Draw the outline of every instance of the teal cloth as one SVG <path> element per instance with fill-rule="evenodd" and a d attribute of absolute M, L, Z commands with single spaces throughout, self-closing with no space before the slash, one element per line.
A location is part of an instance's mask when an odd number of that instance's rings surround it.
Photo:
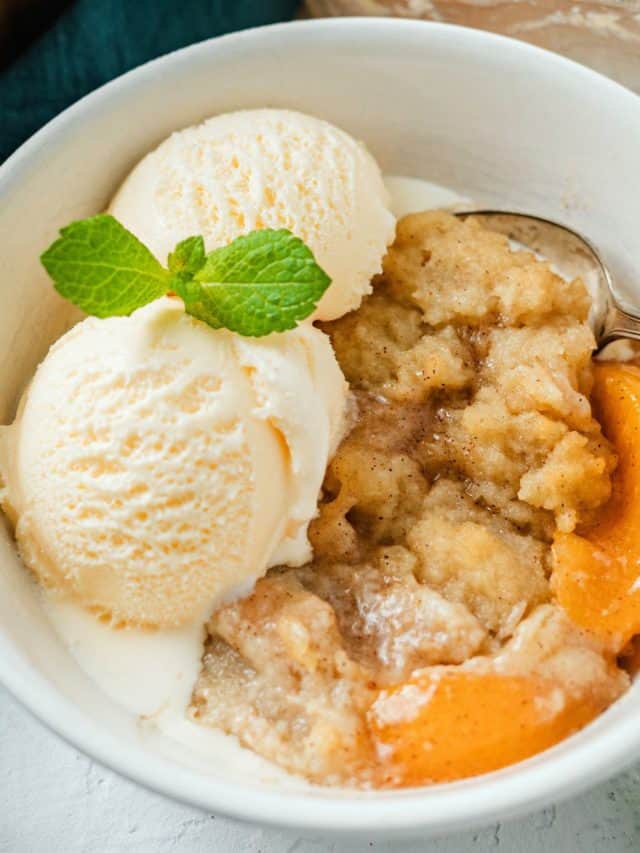
<path fill-rule="evenodd" d="M 293 16 L 298 0 L 76 0 L 60 17 L 55 24 L 7 69 L 0 76 L 0 162 L 42 125 L 72 103 L 100 85 L 134 67 L 157 56 L 195 42 L 236 30 L 287 20 Z"/>

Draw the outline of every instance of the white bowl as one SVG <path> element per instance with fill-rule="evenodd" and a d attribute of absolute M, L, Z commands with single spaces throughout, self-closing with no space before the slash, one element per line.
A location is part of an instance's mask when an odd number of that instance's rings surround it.
<path fill-rule="evenodd" d="M 634 274 L 640 273 L 640 168 L 640 100 L 625 89 L 571 62 L 521 43 L 476 31 L 440 25 L 382 19 L 350 19 L 294 23 L 240 33 L 190 47 L 141 67 L 88 96 L 37 133 L 0 170 L 0 364 L 0 423 L 12 417 L 18 394 L 51 342 L 71 319 L 40 268 L 37 255 L 53 239 L 60 225 L 101 210 L 134 161 L 171 131 L 218 112 L 245 107 L 274 106 L 296 108 L 329 119 L 366 141 L 386 172 L 413 175 L 447 185 L 485 205 L 500 204 L 560 219 L 589 236 L 604 252 L 613 269 L 633 297 Z M 365 833 L 370 837 L 441 833 L 528 811 L 573 794 L 640 757 L 640 687 L 636 687 L 584 731 L 542 755 L 504 771 L 458 783 L 398 792 L 361 793 L 303 788 L 250 768 L 237 746 L 222 739 L 214 760 L 189 761 L 169 738 L 141 730 L 135 720 L 98 691 L 59 642 L 42 613 L 32 585 L 16 556 L 8 533 L 0 538 L 0 678 L 35 715 L 78 748 L 138 782 L 204 809 L 249 820 L 323 832 Z"/>

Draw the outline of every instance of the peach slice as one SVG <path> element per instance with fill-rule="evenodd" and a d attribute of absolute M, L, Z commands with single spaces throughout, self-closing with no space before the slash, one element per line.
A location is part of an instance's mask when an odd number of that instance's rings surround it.
<path fill-rule="evenodd" d="M 595 525 L 577 534 L 557 534 L 553 545 L 554 567 L 552 584 L 559 603 L 574 622 L 597 635 L 617 651 L 640 629 L 640 368 L 630 364 L 603 363 L 595 365 L 595 382 L 592 397 L 594 412 L 602 425 L 604 433 L 614 446 L 619 458 L 612 484 L 612 495 Z"/>
<path fill-rule="evenodd" d="M 607 703 L 594 697 L 568 698 L 555 682 L 538 677 L 447 670 L 420 675 L 412 680 L 382 692 L 369 712 L 369 724 L 373 741 L 383 766 L 382 786 L 406 786 L 451 781 L 495 770 L 520 761 L 551 746 L 583 727 L 603 710 Z"/>

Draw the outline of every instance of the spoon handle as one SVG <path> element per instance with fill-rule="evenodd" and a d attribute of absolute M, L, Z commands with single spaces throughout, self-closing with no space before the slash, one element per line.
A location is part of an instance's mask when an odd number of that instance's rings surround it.
<path fill-rule="evenodd" d="M 640 317 L 633 314 L 629 313 L 613 303 L 609 309 L 604 319 L 602 328 L 598 336 L 598 349 L 602 349 L 607 344 L 619 339 L 628 339 L 640 341 Z"/>

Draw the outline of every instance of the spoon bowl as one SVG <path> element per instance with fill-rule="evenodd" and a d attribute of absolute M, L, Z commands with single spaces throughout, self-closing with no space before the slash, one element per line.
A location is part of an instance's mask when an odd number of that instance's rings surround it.
<path fill-rule="evenodd" d="M 552 220 L 524 213 L 490 210 L 457 212 L 458 218 L 472 217 L 484 227 L 503 234 L 516 244 L 532 251 L 549 262 L 554 270 L 564 276 L 581 277 L 590 292 L 593 300 L 589 319 L 596 339 L 596 353 L 608 344 L 619 339 L 640 340 L 640 317 L 621 308 L 616 299 L 613 277 L 594 245 L 577 232 Z"/>

